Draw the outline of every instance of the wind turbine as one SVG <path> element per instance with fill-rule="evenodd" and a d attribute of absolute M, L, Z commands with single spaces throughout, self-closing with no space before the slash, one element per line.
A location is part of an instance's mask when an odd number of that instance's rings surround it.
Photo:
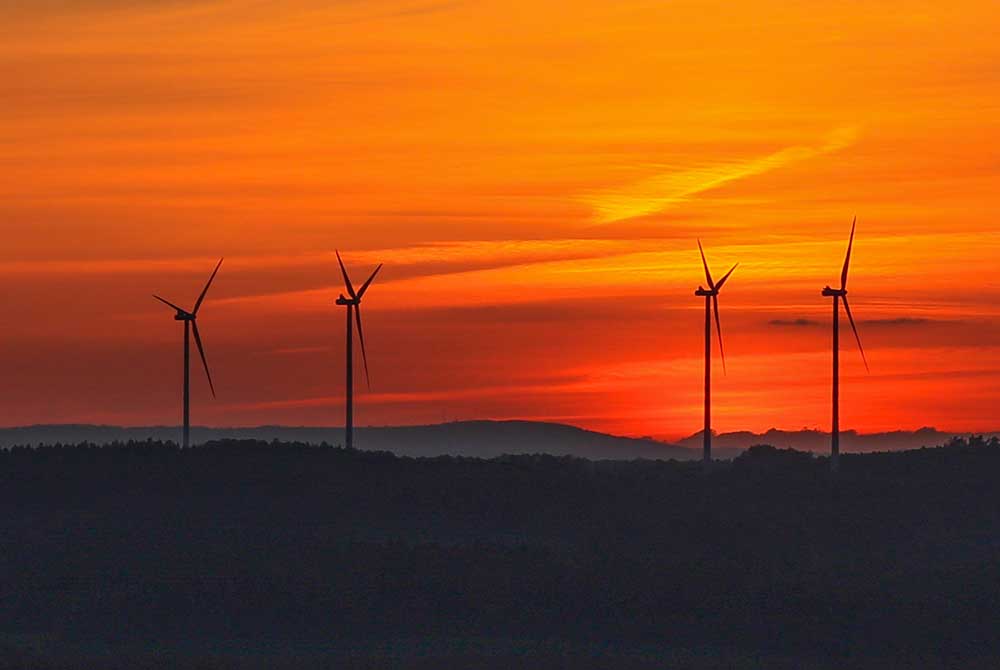
<path fill-rule="evenodd" d="M 338 251 L 337 257 L 349 297 L 345 297 L 341 292 L 335 304 L 347 307 L 346 336 L 346 388 L 345 445 L 348 449 L 353 447 L 353 401 L 354 389 L 353 366 L 353 325 L 356 321 L 363 358 L 367 384 L 370 389 L 370 379 L 367 360 L 360 308 L 362 298 L 380 270 L 383 264 L 379 264 L 359 290 L 355 290 Z"/>
<path fill-rule="evenodd" d="M 831 458 L 831 468 L 835 473 L 839 467 L 839 302 L 843 300 L 843 305 L 856 339 L 866 371 L 869 369 L 859 334 L 850 309 L 847 297 L 847 281 L 856 222 L 856 215 L 853 221 L 846 255 L 841 275 L 841 284 L 839 289 L 834 289 L 829 286 L 823 287 L 822 296 L 833 298 L 833 380 L 832 403 Z"/>
<path fill-rule="evenodd" d="M 176 310 L 174 320 L 183 321 L 185 326 L 184 333 L 184 370 L 183 393 L 183 447 L 189 447 L 190 419 L 189 409 L 190 401 L 190 375 L 189 371 L 190 335 L 192 330 L 214 399 L 215 391 L 196 321 L 197 315 L 208 291 L 222 263 L 222 259 L 220 259 L 191 311 L 187 311 L 159 296 L 154 294 L 154 298 Z"/>
<path fill-rule="evenodd" d="M 711 350 L 712 312 L 714 311 L 720 351 L 724 372 L 725 368 L 724 352 L 719 315 L 718 295 L 722 287 L 736 268 L 738 263 L 733 266 L 717 283 L 713 281 L 700 240 L 698 240 L 698 245 L 705 272 L 706 278 L 709 288 L 699 287 L 695 292 L 696 296 L 705 297 L 705 368 L 703 461 L 706 465 L 711 463 L 711 444 L 712 438 L 711 423 Z"/>

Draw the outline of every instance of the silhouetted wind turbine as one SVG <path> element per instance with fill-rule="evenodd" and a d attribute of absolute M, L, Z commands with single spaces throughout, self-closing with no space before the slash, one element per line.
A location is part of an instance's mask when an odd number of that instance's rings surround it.
<path fill-rule="evenodd" d="M 705 364 L 704 423 L 703 462 L 708 465 L 711 461 L 711 443 L 712 439 L 711 424 L 711 348 L 712 314 L 714 309 L 715 319 L 719 342 L 720 353 L 725 373 L 725 361 L 719 314 L 718 295 L 722 287 L 739 264 L 734 265 L 717 283 L 713 281 L 700 240 L 697 241 L 709 289 L 700 286 L 695 292 L 696 296 L 705 297 Z"/>
<path fill-rule="evenodd" d="M 852 315 L 847 297 L 847 281 L 852 248 L 856 224 L 856 216 L 853 221 L 846 255 L 841 275 L 841 284 L 839 290 L 826 286 L 822 291 L 823 296 L 833 298 L 833 380 L 832 403 L 831 456 L 831 468 L 835 473 L 839 467 L 839 300 L 843 301 L 844 308 L 855 336 L 866 370 L 868 371 L 868 365 L 857 328 Z"/>
<path fill-rule="evenodd" d="M 213 397 L 215 397 L 214 387 L 196 321 L 197 315 L 208 291 L 222 263 L 222 259 L 220 259 L 195 304 L 193 309 L 189 312 L 159 296 L 154 294 L 154 298 L 176 310 L 175 319 L 185 323 L 184 338 L 183 424 L 183 444 L 185 448 L 189 447 L 190 419 L 189 411 L 190 399 L 189 361 L 190 341 L 190 335 L 192 331 L 200 354 Z"/>
<path fill-rule="evenodd" d="M 347 306 L 346 365 L 346 388 L 345 445 L 348 449 L 353 447 L 353 400 L 354 390 L 353 367 L 353 325 L 356 321 L 362 352 L 367 384 L 370 389 L 370 379 L 367 360 L 360 308 L 362 298 L 380 270 L 383 264 L 379 264 L 359 290 L 355 291 L 338 251 L 337 257 L 349 297 L 340 294 L 335 304 Z"/>

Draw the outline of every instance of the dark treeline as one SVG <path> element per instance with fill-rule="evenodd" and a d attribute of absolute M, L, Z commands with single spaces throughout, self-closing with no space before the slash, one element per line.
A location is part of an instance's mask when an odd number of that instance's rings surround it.
<path fill-rule="evenodd" d="M 736 650 L 740 653 L 827 658 L 984 657 L 1000 646 L 995 614 L 1000 608 L 1000 447 L 996 440 L 956 440 L 939 449 L 843 456 L 841 476 L 831 481 L 826 460 L 801 452 L 759 446 L 704 473 L 699 464 L 668 461 L 596 461 L 550 456 L 408 459 L 387 454 L 283 443 L 219 442 L 186 450 L 161 442 L 17 448 L 0 452 L 0 631 L 8 640 L 41 639 L 52 645 L 140 642 L 162 647 L 202 640 L 338 641 L 362 648 L 400 639 L 531 640 L 616 647 Z"/>

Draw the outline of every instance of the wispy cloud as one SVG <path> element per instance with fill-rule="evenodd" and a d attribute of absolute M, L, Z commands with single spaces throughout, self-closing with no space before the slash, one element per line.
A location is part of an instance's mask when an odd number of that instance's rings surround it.
<path fill-rule="evenodd" d="M 963 321 L 956 319 L 941 319 L 921 317 L 898 317 L 896 318 L 886 318 L 861 320 L 861 323 L 868 326 L 881 327 L 918 327 L 932 325 L 961 325 Z"/>
<path fill-rule="evenodd" d="M 812 327 L 821 325 L 820 322 L 814 320 L 803 318 L 798 318 L 794 319 L 773 319 L 768 322 L 770 326 L 785 327 Z"/>
<path fill-rule="evenodd" d="M 289 347 L 272 349 L 264 353 L 274 355 L 296 355 L 303 354 L 324 353 L 332 350 L 332 346 L 302 346 L 298 347 Z"/>
<path fill-rule="evenodd" d="M 606 385 L 586 379 L 564 381 L 540 381 L 532 383 L 487 386 L 471 388 L 444 389 L 420 391 L 371 393 L 365 395 L 365 402 L 374 405 L 387 405 L 411 403 L 436 402 L 452 400 L 486 398 L 503 398 L 515 393 L 519 395 L 582 392 L 592 392 Z M 334 407 L 343 405 L 344 401 L 343 396 L 316 396 L 310 397 L 230 404 L 231 408 L 256 410 L 313 407 Z"/>
<path fill-rule="evenodd" d="M 5 4 L 0 6 L 0 15 L 42 15 L 102 12 L 137 9 L 140 5 L 129 0 L 34 0 L 30 2 Z M 211 4 L 205 0 L 145 0 L 144 8 L 177 5 L 197 6 Z"/>
<path fill-rule="evenodd" d="M 7 19 L 41 19 L 55 17 L 76 17 L 82 15 L 107 15 L 112 14 L 169 16 L 165 11 L 172 11 L 182 15 L 219 16 L 236 11 L 252 15 L 265 11 L 290 14 L 319 9 L 329 16 L 347 12 L 350 18 L 334 22 L 343 23 L 430 14 L 450 10 L 464 4 L 461 0 L 426 1 L 418 0 L 370 0 L 364 3 L 353 0 L 297 0 L 293 3 L 279 0 L 174 0 L 146 0 L 139 2 L 132 0 L 32 0 L 28 2 L 0 3 L 0 17 Z"/>
<path fill-rule="evenodd" d="M 474 240 L 429 242 L 411 245 L 342 252 L 346 264 L 360 272 L 369 271 L 379 263 L 390 261 L 393 280 L 415 277 L 443 275 L 562 261 L 582 261 L 616 257 L 634 253 L 662 251 L 664 242 L 654 239 L 612 240 L 572 238 L 541 240 Z M 218 260 L 215 256 L 152 258 L 100 258 L 53 260 L 5 260 L 0 252 L 0 276 L 102 275 L 188 273 L 199 275 Z M 225 262 L 228 270 L 254 271 L 323 268 L 336 280 L 339 275 L 333 250 L 280 255 L 230 255 Z"/>
<path fill-rule="evenodd" d="M 786 148 L 765 156 L 737 161 L 721 162 L 693 168 L 659 174 L 629 185 L 583 196 L 580 200 L 593 208 L 595 219 L 600 223 L 609 223 L 655 213 L 688 200 L 695 195 L 721 186 L 731 182 L 771 171 L 804 160 L 843 149 L 853 144 L 858 133 L 854 127 L 844 127 L 831 132 L 819 146 L 795 146 Z"/>
<path fill-rule="evenodd" d="M 859 323 L 863 326 L 893 328 L 921 327 L 932 325 L 956 325 L 964 323 L 960 320 L 952 319 L 935 319 L 923 317 L 893 317 L 891 318 L 859 319 Z M 796 318 L 794 319 L 773 319 L 768 322 L 769 325 L 779 327 L 810 327 L 824 325 L 821 321 L 804 318 Z"/>

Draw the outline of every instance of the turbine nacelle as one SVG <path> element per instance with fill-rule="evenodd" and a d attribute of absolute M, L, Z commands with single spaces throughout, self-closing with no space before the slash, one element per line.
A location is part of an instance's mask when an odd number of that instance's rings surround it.
<path fill-rule="evenodd" d="M 706 289 L 700 285 L 696 291 L 695 290 L 695 295 L 701 297 L 710 297 L 719 295 L 719 291 L 716 289 Z"/>
<path fill-rule="evenodd" d="M 844 297 L 848 294 L 846 289 L 834 289 L 829 286 L 825 286 L 822 291 L 822 295 L 826 297 Z"/>

